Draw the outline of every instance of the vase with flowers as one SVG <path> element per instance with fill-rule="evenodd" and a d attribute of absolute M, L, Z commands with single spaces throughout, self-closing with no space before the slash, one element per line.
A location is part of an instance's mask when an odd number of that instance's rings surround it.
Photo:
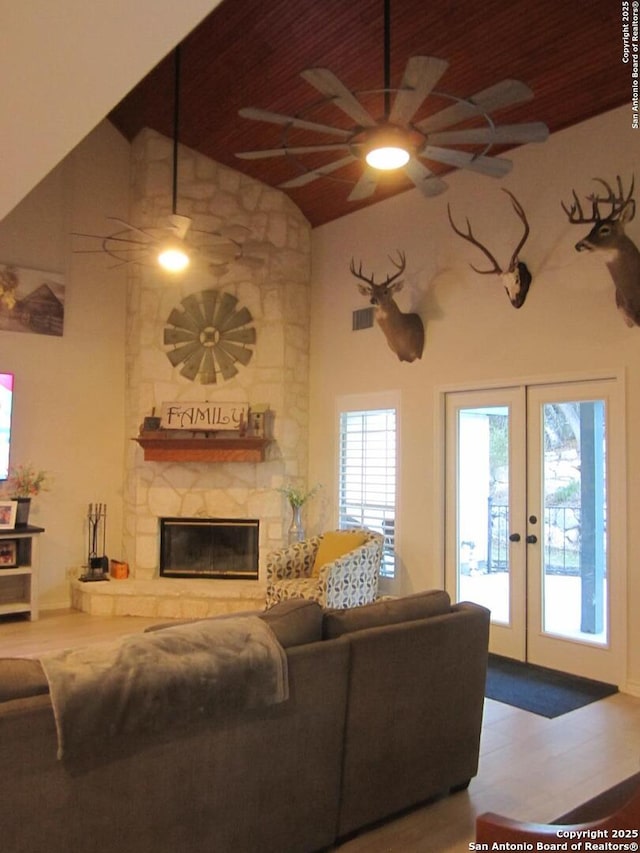
<path fill-rule="evenodd" d="M 305 538 L 305 533 L 302 521 L 302 508 L 306 502 L 314 496 L 321 487 L 321 484 L 316 484 L 312 489 L 306 490 L 289 485 L 280 488 L 279 491 L 284 494 L 288 501 L 292 511 L 292 517 L 288 533 L 288 540 L 290 544 L 301 541 Z"/>
<path fill-rule="evenodd" d="M 45 471 L 35 469 L 31 462 L 10 468 L 5 490 L 11 500 L 17 501 L 18 507 L 16 517 L 16 527 L 24 527 L 28 525 L 31 500 L 42 492 L 48 490 L 49 475 Z"/>

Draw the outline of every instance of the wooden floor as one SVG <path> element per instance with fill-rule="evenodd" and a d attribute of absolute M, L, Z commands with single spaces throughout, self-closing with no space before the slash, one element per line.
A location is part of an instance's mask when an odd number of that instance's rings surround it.
<path fill-rule="evenodd" d="M 617 694 L 578 710 L 551 720 L 490 700 L 486 700 L 479 772 L 467 791 L 418 809 L 369 830 L 335 848 L 340 853 L 461 853 L 469 850 L 469 842 L 473 840 L 475 815 L 489 809 L 516 818 L 543 822 L 551 820 L 640 769 L 640 699 L 621 694 Z M 0 619 L 0 656 L 36 656 L 43 651 L 108 640 L 124 634 L 136 632 L 158 620 L 133 617 L 100 617 L 74 611 L 43 612 L 39 621 L 31 622 L 13 617 Z"/>

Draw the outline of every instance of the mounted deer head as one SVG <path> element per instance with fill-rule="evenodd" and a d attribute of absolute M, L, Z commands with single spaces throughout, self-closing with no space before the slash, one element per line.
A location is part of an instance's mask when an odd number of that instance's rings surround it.
<path fill-rule="evenodd" d="M 375 308 L 376 320 L 384 334 L 391 349 L 401 361 L 413 362 L 417 358 L 421 358 L 424 345 L 424 327 L 419 314 L 401 312 L 392 296 L 402 288 L 403 281 L 398 279 L 405 269 L 406 259 L 404 253 L 398 251 L 398 261 L 389 258 L 398 271 L 392 275 L 388 275 L 384 283 L 376 284 L 373 277 L 363 275 L 361 262 L 357 271 L 352 258 L 350 268 L 351 273 L 366 284 L 357 284 L 361 293 L 369 297 L 371 303 Z"/>
<path fill-rule="evenodd" d="M 492 268 L 487 270 L 481 270 L 470 263 L 471 268 L 477 273 L 487 275 L 500 275 L 507 294 L 513 307 L 520 308 L 524 303 L 532 280 L 532 276 L 525 263 L 519 260 L 519 255 L 529 235 L 529 227 L 524 210 L 513 194 L 509 190 L 503 189 L 510 197 L 514 209 L 524 225 L 524 233 L 513 253 L 508 266 L 505 270 L 500 266 L 491 252 L 474 237 L 469 220 L 465 220 L 468 228 L 466 233 L 457 228 L 453 221 L 449 204 L 448 209 L 449 221 L 454 231 L 461 237 L 479 248 L 492 264 Z"/>
<path fill-rule="evenodd" d="M 605 181 L 599 178 L 593 178 L 606 189 L 607 195 L 603 198 L 594 193 L 586 197 L 592 204 L 591 215 L 585 215 L 575 192 L 573 190 L 573 202 L 569 207 L 561 203 L 570 223 L 574 224 L 595 223 L 589 234 L 575 245 L 577 251 L 589 250 L 603 252 L 603 257 L 614 282 L 616 304 L 623 314 L 628 326 L 640 325 L 640 252 L 624 231 L 625 224 L 633 219 L 635 212 L 635 202 L 632 197 L 634 188 L 634 181 L 632 177 L 631 188 L 625 198 L 621 180 L 617 175 L 617 195 Z M 610 210 L 607 216 L 601 215 L 600 203 L 610 205 Z"/>

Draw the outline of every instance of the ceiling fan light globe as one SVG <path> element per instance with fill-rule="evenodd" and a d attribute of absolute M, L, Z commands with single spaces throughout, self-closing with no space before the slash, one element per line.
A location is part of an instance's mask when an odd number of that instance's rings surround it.
<path fill-rule="evenodd" d="M 390 171 L 398 169 L 406 165 L 410 158 L 410 153 L 405 148 L 398 146 L 381 146 L 372 149 L 366 154 L 365 159 L 368 165 L 376 169 L 386 171 Z"/>
<path fill-rule="evenodd" d="M 173 273 L 177 273 L 183 271 L 189 265 L 190 261 L 189 255 L 182 247 L 174 245 L 162 247 L 158 254 L 157 259 L 160 266 L 166 271 Z"/>

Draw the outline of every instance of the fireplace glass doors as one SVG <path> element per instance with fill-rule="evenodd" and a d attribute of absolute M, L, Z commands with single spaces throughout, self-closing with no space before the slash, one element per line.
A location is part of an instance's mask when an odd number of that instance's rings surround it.
<path fill-rule="evenodd" d="M 160 576 L 175 578 L 201 578 L 258 580 L 259 521 L 255 519 L 166 518 L 160 518 Z"/>

